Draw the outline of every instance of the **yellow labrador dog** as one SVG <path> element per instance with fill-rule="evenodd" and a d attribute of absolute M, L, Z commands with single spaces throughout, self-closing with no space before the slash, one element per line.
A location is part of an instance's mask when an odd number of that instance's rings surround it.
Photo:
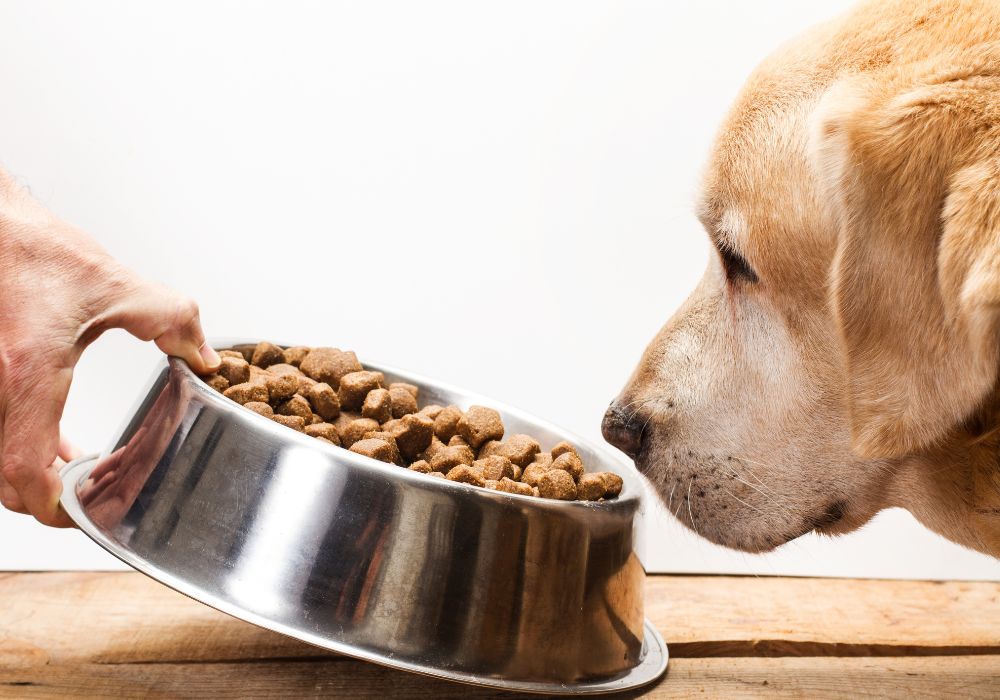
<path fill-rule="evenodd" d="M 841 533 L 858 527 L 886 506 L 904 506 L 928 527 L 962 544 L 1000 557 L 1000 113 L 1000 2 L 984 0 L 870 2 L 786 45 L 753 73 L 718 135 L 701 190 L 699 216 L 717 252 L 699 286 L 650 344 L 635 372 L 604 418 L 604 437 L 631 456 L 670 510 L 685 524 L 713 542 L 748 551 L 766 551 L 810 531 Z"/>

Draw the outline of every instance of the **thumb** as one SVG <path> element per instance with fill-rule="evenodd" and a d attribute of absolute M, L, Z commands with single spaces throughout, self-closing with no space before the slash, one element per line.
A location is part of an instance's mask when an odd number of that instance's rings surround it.
<path fill-rule="evenodd" d="M 217 370 L 222 362 L 219 356 L 207 343 L 201 325 L 198 305 L 194 301 L 158 284 L 138 280 L 109 310 L 107 327 L 120 327 L 141 340 L 153 340 L 160 349 L 169 355 L 184 359 L 196 373 L 205 374 Z"/>

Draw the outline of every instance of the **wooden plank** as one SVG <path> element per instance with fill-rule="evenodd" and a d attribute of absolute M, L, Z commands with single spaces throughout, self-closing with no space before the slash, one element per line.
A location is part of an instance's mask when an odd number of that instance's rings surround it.
<path fill-rule="evenodd" d="M 16 670 L 0 669 L 0 698 L 142 697 L 149 698 L 212 698 L 216 700 L 270 697 L 407 698 L 451 700 L 508 699 L 518 695 L 458 685 L 348 660 L 308 659 L 282 662 L 149 664 L 74 664 Z M 994 699 L 1000 692 L 1000 658 L 993 656 L 970 657 L 904 658 L 800 658 L 672 659 L 667 677 L 650 689 L 620 697 L 681 698 L 901 698 L 912 700 L 931 698 Z"/>
<path fill-rule="evenodd" d="M 648 579 L 647 612 L 672 647 L 669 678 L 649 692 L 651 697 L 751 697 L 765 691 L 780 697 L 894 696 L 925 697 L 995 697 L 1000 695 L 1000 584 L 720 577 L 659 576 Z M 344 658 L 236 620 L 188 599 L 137 573 L 74 573 L 0 574 L 0 697 L 144 696 L 149 697 L 372 696 L 464 698 L 511 697 L 415 676 Z"/>

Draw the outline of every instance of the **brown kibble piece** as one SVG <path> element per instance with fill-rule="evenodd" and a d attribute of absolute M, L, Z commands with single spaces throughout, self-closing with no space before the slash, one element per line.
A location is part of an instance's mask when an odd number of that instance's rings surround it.
<path fill-rule="evenodd" d="M 342 436 L 343 436 L 345 430 L 349 424 L 356 420 L 361 418 L 360 413 L 348 412 L 341 412 L 337 418 L 333 422 Z"/>
<path fill-rule="evenodd" d="M 363 438 L 364 440 L 375 439 L 379 439 L 389 443 L 392 449 L 391 455 L 391 459 L 387 460 L 397 464 L 401 463 L 400 455 L 397 444 L 393 435 L 384 431 L 375 431 L 365 434 Z"/>
<path fill-rule="evenodd" d="M 458 424 L 462 417 L 462 411 L 455 406 L 448 406 L 441 411 L 434 419 L 434 430 L 435 434 L 442 442 L 447 443 L 457 432 Z"/>
<path fill-rule="evenodd" d="M 281 415 L 277 414 L 270 417 L 272 420 L 300 432 L 304 432 L 305 426 L 305 422 L 302 417 L 291 415 Z"/>
<path fill-rule="evenodd" d="M 540 445 L 536 440 L 527 435 L 521 434 L 515 434 L 502 442 L 496 449 L 495 454 L 503 456 L 510 460 L 513 463 L 523 468 L 532 462 L 534 458 L 540 451 Z"/>
<path fill-rule="evenodd" d="M 422 453 L 421 458 L 425 459 L 429 461 L 439 452 L 447 447 L 436 435 L 433 435 L 428 446 Z"/>
<path fill-rule="evenodd" d="M 295 346 L 287 348 L 283 351 L 283 362 L 292 366 L 299 367 L 301 363 L 310 352 L 310 348 L 306 346 Z"/>
<path fill-rule="evenodd" d="M 269 404 L 265 402 L 255 401 L 251 401 L 244 404 L 244 408 L 248 409 L 263 416 L 270 418 L 274 415 L 273 410 Z"/>
<path fill-rule="evenodd" d="M 553 458 L 554 459 L 565 453 L 569 453 L 578 454 L 575 447 L 567 441 L 561 441 L 554 446 L 550 452 Z"/>
<path fill-rule="evenodd" d="M 251 359 L 251 363 L 262 368 L 267 368 L 273 365 L 284 361 L 284 352 L 280 347 L 272 343 L 266 341 L 262 341 L 256 346 Z"/>
<path fill-rule="evenodd" d="M 392 432 L 403 422 L 399 419 L 391 419 L 386 421 L 382 425 L 383 430 L 390 432 Z"/>
<path fill-rule="evenodd" d="M 380 427 L 376 421 L 366 418 L 359 418 L 351 422 L 344 428 L 340 430 L 341 443 L 345 447 L 349 447 L 363 438 L 365 434 L 378 431 Z"/>
<path fill-rule="evenodd" d="M 409 467 L 410 470 L 421 473 L 426 474 L 430 473 L 431 469 L 429 463 L 425 460 L 419 460 L 412 463 Z"/>
<path fill-rule="evenodd" d="M 310 387 L 314 386 L 318 383 L 309 377 L 304 375 L 297 377 L 298 383 L 298 393 L 308 397 L 308 391 Z"/>
<path fill-rule="evenodd" d="M 344 374 L 339 383 L 338 396 L 342 410 L 360 410 L 365 398 L 370 391 L 380 388 L 384 378 L 381 372 L 361 371 Z"/>
<path fill-rule="evenodd" d="M 505 457 L 498 455 L 494 455 L 489 457 L 477 460 L 472 465 L 483 468 L 484 478 L 490 480 L 499 480 L 503 478 L 514 479 L 514 465 Z"/>
<path fill-rule="evenodd" d="M 430 461 L 431 468 L 436 471 L 446 471 L 456 466 L 461 465 L 471 466 L 474 460 L 474 456 L 470 448 L 466 446 L 456 446 L 452 447 L 446 447 L 437 452 Z"/>
<path fill-rule="evenodd" d="M 595 473 L 603 478 L 605 487 L 605 497 L 617 497 L 621 493 L 623 486 L 623 481 L 622 477 L 615 473 L 611 472 L 600 472 Z"/>
<path fill-rule="evenodd" d="M 520 480 L 532 486 L 536 486 L 540 479 L 549 469 L 549 468 L 536 463 L 533 463 L 525 468 Z"/>
<path fill-rule="evenodd" d="M 248 365 L 249 369 L 249 382 L 262 384 L 266 385 L 267 380 L 272 376 L 269 371 L 253 365 Z"/>
<path fill-rule="evenodd" d="M 204 382 L 213 389 L 221 393 L 225 391 L 230 386 L 230 382 L 224 377 L 218 374 L 212 374 L 203 378 Z"/>
<path fill-rule="evenodd" d="M 362 439 L 352 444 L 349 449 L 353 452 L 373 458 L 380 461 L 391 463 L 393 462 L 396 451 L 394 447 L 384 440 L 375 438 L 370 439 Z"/>
<path fill-rule="evenodd" d="M 538 464 L 546 468 L 546 469 L 551 468 L 552 462 L 554 461 L 552 455 L 549 453 L 543 453 L 535 454 L 532 464 Z"/>
<path fill-rule="evenodd" d="M 298 368 L 290 364 L 282 363 L 278 363 L 272 365 L 267 368 L 268 372 L 274 375 L 292 375 L 296 377 L 305 376 Z"/>
<path fill-rule="evenodd" d="M 323 438 L 337 445 L 340 445 L 340 437 L 335 425 L 328 423 L 317 423 L 305 426 L 305 433 L 312 437 Z"/>
<path fill-rule="evenodd" d="M 430 404 L 420 409 L 419 413 L 426 415 L 433 420 L 444 410 L 442 406 L 435 404 Z"/>
<path fill-rule="evenodd" d="M 240 353 L 241 355 L 247 363 L 251 363 L 252 355 L 256 348 L 256 344 L 239 344 L 241 345 L 236 345 L 231 348 L 232 351 Z"/>
<path fill-rule="evenodd" d="M 533 490 L 531 485 L 506 478 L 504 478 L 498 481 L 498 490 L 511 493 L 528 496 L 533 496 Z"/>
<path fill-rule="evenodd" d="M 391 399 L 391 414 L 393 418 L 401 418 L 406 415 L 417 412 L 418 408 L 415 393 L 412 393 L 405 387 L 413 385 L 402 385 L 398 383 L 390 386 L 388 392 Z"/>
<path fill-rule="evenodd" d="M 244 360 L 246 359 L 243 354 L 237 351 L 233 350 L 218 350 L 217 353 L 221 358 L 227 357 L 231 357 Z"/>
<path fill-rule="evenodd" d="M 269 398 L 267 387 L 261 384 L 246 382 L 229 387 L 223 392 L 224 396 L 242 404 L 249 402 L 267 402 Z"/>
<path fill-rule="evenodd" d="M 479 448 L 478 455 L 481 459 L 482 458 L 500 454 L 500 448 L 503 443 L 498 440 L 488 440 Z"/>
<path fill-rule="evenodd" d="M 442 472 L 436 471 L 432 471 L 428 473 L 428 476 L 445 479 L 446 475 Z"/>
<path fill-rule="evenodd" d="M 499 481 L 489 479 L 485 479 L 484 483 L 484 487 L 488 489 L 495 490 L 499 490 Z"/>
<path fill-rule="evenodd" d="M 311 424 L 317 424 L 325 422 L 322 416 L 321 416 L 317 414 L 313 413 L 311 421 Z"/>
<path fill-rule="evenodd" d="M 551 467 L 554 470 L 561 470 L 566 472 L 575 480 L 579 479 L 583 472 L 584 468 L 582 462 L 575 452 L 565 452 L 553 460 Z"/>
<path fill-rule="evenodd" d="M 374 389 L 365 396 L 361 409 L 361 413 L 365 417 L 374 419 L 381 424 L 391 419 L 392 415 L 392 403 L 390 393 L 387 389 Z"/>
<path fill-rule="evenodd" d="M 577 496 L 577 488 L 573 478 L 568 472 L 561 469 L 553 469 L 545 472 L 539 480 L 537 486 L 540 495 L 545 498 L 560 500 L 575 500 Z"/>
<path fill-rule="evenodd" d="M 433 422 L 429 417 L 418 414 L 413 414 L 402 417 L 390 430 L 388 422 L 384 427 L 392 433 L 395 437 L 401 453 L 407 460 L 412 459 L 429 448 L 433 438 Z"/>
<path fill-rule="evenodd" d="M 402 382 L 394 382 L 389 384 L 388 389 L 399 388 L 404 389 L 413 396 L 414 400 L 419 399 L 419 388 L 413 384 Z"/>
<path fill-rule="evenodd" d="M 231 357 L 226 357 L 221 359 L 221 363 L 217 373 L 223 377 L 233 386 L 247 382 L 250 378 L 250 365 L 244 360 Z"/>
<path fill-rule="evenodd" d="M 587 473 L 580 476 L 577 487 L 577 495 L 579 500 L 594 501 L 598 500 L 604 496 L 606 491 L 605 482 L 602 474 L 598 473 Z"/>
<path fill-rule="evenodd" d="M 470 466 L 462 464 L 451 468 L 447 473 L 446 478 L 449 480 L 473 485 L 482 487 L 486 482 L 479 472 Z"/>
<path fill-rule="evenodd" d="M 297 393 L 298 385 L 297 379 L 291 375 L 270 375 L 266 377 L 264 382 L 268 389 L 270 402 L 277 402 L 289 399 Z"/>
<path fill-rule="evenodd" d="M 481 406 L 472 406 L 465 413 L 459 421 L 457 426 L 458 432 L 473 449 L 477 449 L 488 440 L 498 440 L 502 438 L 504 433 L 504 427 L 499 413 L 493 409 Z"/>
<path fill-rule="evenodd" d="M 307 399 L 315 412 L 327 421 L 336 419 L 340 415 L 341 407 L 340 402 L 337 394 L 330 385 L 323 383 L 319 383 L 313 382 L 306 390 L 304 395 Z"/>
<path fill-rule="evenodd" d="M 292 416 L 298 416 L 302 418 L 305 424 L 311 424 L 312 420 L 312 411 L 309 402 L 300 395 L 296 394 L 287 400 L 282 402 L 275 407 L 275 412 L 281 415 Z"/>
<path fill-rule="evenodd" d="M 462 436 L 458 435 L 454 435 L 448 442 L 448 446 L 469 446 L 466 440 Z"/>
<path fill-rule="evenodd" d="M 362 371 L 363 367 L 354 352 L 344 352 L 334 348 L 315 348 L 301 362 L 300 369 L 307 375 L 317 381 L 326 383 L 338 391 L 341 378 L 350 373 Z"/>

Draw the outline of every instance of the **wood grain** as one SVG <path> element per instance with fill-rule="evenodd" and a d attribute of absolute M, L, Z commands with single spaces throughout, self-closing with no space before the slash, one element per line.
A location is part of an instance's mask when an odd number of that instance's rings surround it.
<path fill-rule="evenodd" d="M 648 579 L 647 612 L 671 647 L 670 670 L 666 679 L 644 692 L 650 697 L 909 697 L 1000 697 L 1000 583 L 918 582 L 779 578 L 659 576 Z M 460 686 L 351 660 L 233 619 L 134 573 L 0 574 L 0 697 L 332 697 L 505 698 L 513 695 Z"/>

